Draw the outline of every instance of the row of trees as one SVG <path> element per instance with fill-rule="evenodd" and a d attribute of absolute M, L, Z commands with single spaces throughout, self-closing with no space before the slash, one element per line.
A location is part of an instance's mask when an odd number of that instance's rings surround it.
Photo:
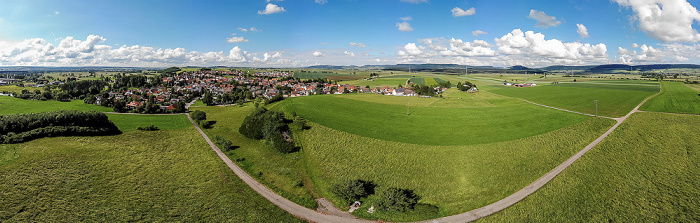
<path fill-rule="evenodd" d="M 275 111 L 269 111 L 264 108 L 256 108 L 250 115 L 245 118 L 238 131 L 243 135 L 249 138 L 259 140 L 265 140 L 266 143 L 281 153 L 290 153 L 295 151 L 296 149 L 295 145 L 292 139 L 292 134 L 283 113 Z"/>
<path fill-rule="evenodd" d="M 376 193 L 376 197 L 373 202 L 375 206 L 381 210 L 394 210 L 404 212 L 408 210 L 412 210 L 420 198 L 413 190 L 390 187 L 380 187 Z M 377 186 L 373 182 L 355 179 L 353 180 L 345 180 L 335 184 L 331 187 L 331 192 L 343 202 L 347 205 L 349 205 L 362 198 L 375 194 L 375 189 Z"/>
<path fill-rule="evenodd" d="M 108 118 L 104 113 L 93 111 L 52 111 L 52 112 L 6 115 L 0 116 L 0 143 L 18 143 L 38 138 L 54 136 L 87 135 L 101 135 L 120 134 L 119 130 Z"/>

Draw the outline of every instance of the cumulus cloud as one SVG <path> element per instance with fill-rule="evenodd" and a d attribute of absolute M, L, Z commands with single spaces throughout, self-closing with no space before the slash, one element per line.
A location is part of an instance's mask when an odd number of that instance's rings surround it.
<path fill-rule="evenodd" d="M 632 8 L 636 15 L 633 19 L 637 21 L 639 28 L 652 38 L 666 42 L 696 42 L 700 41 L 700 34 L 692 26 L 696 21 L 700 21 L 700 12 L 686 0 L 615 0 L 619 5 Z"/>
<path fill-rule="evenodd" d="M 535 19 L 537 22 L 536 26 L 539 27 L 544 27 L 557 26 L 561 24 L 563 22 L 556 20 L 556 17 L 552 16 L 548 16 L 546 13 L 532 9 L 531 10 L 529 14 L 529 18 Z"/>
<path fill-rule="evenodd" d="M 61 13 L 59 11 L 55 11 L 54 13 L 55 15 L 59 15 Z"/>
<path fill-rule="evenodd" d="M 519 29 L 516 29 L 500 38 L 494 39 L 498 48 L 499 53 L 510 55 L 518 55 L 536 57 L 540 57 L 556 63 L 561 62 L 569 63 L 590 62 L 606 62 L 608 55 L 606 54 L 607 48 L 605 44 L 601 43 L 595 45 L 572 42 L 565 43 L 556 39 L 545 39 L 544 35 L 540 33 L 535 33 L 532 31 L 523 32 Z"/>
<path fill-rule="evenodd" d="M 589 37 L 589 34 L 587 28 L 582 24 L 576 24 L 577 26 L 577 32 L 580 36 L 581 39 Z"/>
<path fill-rule="evenodd" d="M 410 21 L 414 19 L 410 16 L 405 16 L 407 17 L 400 17 L 400 20 L 405 21 Z"/>
<path fill-rule="evenodd" d="M 276 54 L 271 54 L 267 52 L 266 51 L 263 55 L 263 58 L 261 59 L 257 57 L 253 57 L 253 61 L 256 62 L 267 62 L 271 59 L 274 58 L 278 58 L 282 57 L 282 54 L 279 52 L 274 53 Z"/>
<path fill-rule="evenodd" d="M 401 2 L 411 3 L 413 4 L 426 3 L 429 1 L 427 0 L 401 0 Z"/>
<path fill-rule="evenodd" d="M 365 44 L 361 43 L 350 42 L 349 45 L 351 47 L 358 47 L 362 48 L 366 47 Z"/>
<path fill-rule="evenodd" d="M 425 51 L 425 47 L 421 46 L 418 46 L 414 43 L 407 43 L 403 48 L 405 49 L 400 51 L 397 53 L 401 56 L 407 57 L 416 56 L 420 56 L 423 52 L 424 49 Z"/>
<path fill-rule="evenodd" d="M 261 11 L 258 11 L 258 14 L 265 15 L 273 14 L 276 13 L 280 13 L 286 11 L 283 7 L 280 7 L 274 4 L 270 3 L 268 3 L 265 9 Z"/>
<path fill-rule="evenodd" d="M 316 51 L 311 54 L 315 57 L 320 57 L 324 56 L 322 52 L 318 51 Z"/>
<path fill-rule="evenodd" d="M 632 43 L 632 47 L 634 48 L 638 48 L 640 46 L 636 43 Z"/>
<path fill-rule="evenodd" d="M 483 34 L 488 34 L 487 32 L 479 30 L 474 30 L 476 31 L 472 31 L 472 35 L 474 36 L 485 35 Z"/>
<path fill-rule="evenodd" d="M 328 0 L 315 0 L 315 2 L 322 5 L 328 2 L 326 1 Z"/>
<path fill-rule="evenodd" d="M 250 41 L 244 38 L 245 37 L 241 37 L 233 36 L 235 37 L 227 38 L 227 42 L 232 43 L 246 42 Z"/>
<path fill-rule="evenodd" d="M 476 12 L 474 7 L 471 8 L 467 10 L 464 10 L 458 7 L 456 7 L 451 10 L 453 16 L 455 17 L 470 16 L 475 14 Z"/>
<path fill-rule="evenodd" d="M 355 57 L 355 54 L 353 52 L 345 51 L 344 50 L 344 54 L 351 57 Z"/>
<path fill-rule="evenodd" d="M 413 31 L 413 29 L 409 23 L 405 22 L 400 22 L 402 23 L 396 23 L 396 27 L 398 27 L 398 30 L 404 32 L 408 32 Z"/>
<path fill-rule="evenodd" d="M 249 29 L 243 28 L 239 28 L 241 27 L 237 28 L 239 30 L 243 32 L 256 32 L 260 31 L 258 29 L 254 27 L 250 27 Z"/>

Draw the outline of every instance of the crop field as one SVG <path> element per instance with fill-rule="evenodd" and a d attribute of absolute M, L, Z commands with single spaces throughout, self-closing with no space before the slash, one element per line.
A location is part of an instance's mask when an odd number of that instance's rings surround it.
<path fill-rule="evenodd" d="M 294 75 L 295 78 L 306 79 L 312 79 L 325 78 L 339 80 L 350 80 L 366 78 L 369 76 L 367 75 L 354 75 L 347 73 L 340 73 L 334 72 L 330 73 L 316 72 L 295 72 Z"/>
<path fill-rule="evenodd" d="M 86 222 L 123 221 L 166 222 L 176 221 L 191 222 L 205 221 L 210 222 L 301 222 L 272 204 L 251 189 L 226 167 L 207 145 L 200 135 L 191 127 L 183 129 L 147 132 L 143 131 L 128 131 L 118 136 L 43 138 L 20 144 L 0 145 L 0 187 L 2 191 L 0 202 L 0 222 Z"/>
<path fill-rule="evenodd" d="M 563 83 L 554 85 L 520 88 L 516 87 L 496 86 L 481 86 L 480 89 L 502 95 L 519 98 L 546 105 L 595 115 L 596 109 L 594 100 L 598 100 L 598 114 L 603 116 L 618 117 L 625 115 L 646 98 L 658 91 L 658 86 L 645 84 L 635 85 L 578 83 Z"/>
<path fill-rule="evenodd" d="M 633 115 L 605 140 L 541 189 L 515 205 L 491 216 L 484 218 L 483 222 L 613 222 L 617 221 L 632 222 L 700 222 L 700 155 L 698 151 L 700 147 L 700 129 L 698 116 L 654 113 L 637 113 Z"/>
<path fill-rule="evenodd" d="M 407 106 L 370 102 L 366 100 L 355 100 L 350 97 L 335 97 L 331 95 L 321 95 L 286 99 L 281 102 L 281 107 L 289 113 L 295 112 L 300 116 L 312 121 L 331 128 L 368 137 L 391 141 L 428 145 L 470 145 L 513 140 L 544 133 L 575 124 L 589 118 L 586 116 L 565 112 L 533 105 L 513 99 L 500 99 L 494 100 L 498 106 L 463 108 L 457 106 L 438 109 L 422 106 L 415 106 L 410 108 L 410 115 L 407 115 Z M 411 98 L 374 95 L 389 100 L 407 100 L 416 98 Z"/>
<path fill-rule="evenodd" d="M 247 138 L 239 133 L 238 130 L 244 118 L 249 115 L 253 108 L 249 103 L 247 106 L 241 107 L 232 106 L 228 107 L 203 107 L 191 108 L 192 111 L 197 110 L 206 112 L 207 116 L 207 120 L 216 122 L 211 129 L 203 129 L 210 138 L 217 136 L 223 137 L 233 142 L 234 146 L 240 147 L 232 151 L 226 154 L 252 176 L 272 189 L 277 193 L 298 204 L 314 209 L 316 208 L 316 204 L 310 191 L 314 191 L 312 184 L 305 175 L 304 163 L 303 159 L 299 153 L 282 154 L 271 148 L 260 141 Z"/>
<path fill-rule="evenodd" d="M 483 206 L 499 200 L 526 186 L 599 136 L 613 124 L 613 120 L 598 118 L 590 118 L 573 125 L 539 135 L 509 141 L 475 145 L 447 146 L 423 145 L 395 142 L 366 137 L 326 127 L 315 123 L 300 136 L 304 144 L 303 152 L 307 160 L 307 168 L 317 188 L 331 201 L 338 201 L 329 191 L 332 185 L 342 179 L 359 179 L 371 181 L 380 186 L 396 187 L 412 189 L 422 198 L 419 203 L 434 205 L 439 208 L 439 216 L 453 215 Z M 420 220 L 436 217 L 431 215 L 407 217 L 365 213 L 368 206 L 363 206 L 356 214 L 363 217 L 393 221 Z M 419 131 L 430 134 L 432 129 L 426 128 Z M 334 202 L 339 207 L 345 206 L 338 202 Z M 374 128 L 380 125 L 374 125 L 366 129 Z M 455 138 L 460 137 L 452 134 Z"/>
<path fill-rule="evenodd" d="M 373 80 L 375 81 L 366 80 L 368 81 L 360 80 L 359 80 L 344 82 L 343 83 L 351 84 L 359 86 L 364 86 L 368 85 L 373 88 L 376 87 L 384 87 L 382 86 L 396 87 L 399 85 L 405 85 L 406 83 L 407 78 L 390 78 L 386 77 L 388 78 L 377 78 Z"/>
<path fill-rule="evenodd" d="M 662 82 L 663 92 L 650 100 L 641 107 L 640 110 L 663 112 L 679 113 L 694 114 L 700 114 L 700 92 L 691 88 L 684 84 L 679 82 Z"/>
<path fill-rule="evenodd" d="M 429 86 L 433 86 L 438 84 L 438 82 L 435 82 L 437 81 L 433 78 L 432 78 L 427 77 L 423 79 L 425 80 L 425 85 Z"/>
<path fill-rule="evenodd" d="M 414 77 L 409 79 L 408 78 L 408 82 L 412 82 L 416 85 L 426 85 L 426 83 L 425 78 L 419 77 Z"/>
<path fill-rule="evenodd" d="M 0 115 L 5 114 L 32 113 L 51 111 L 64 110 L 98 111 L 107 112 L 113 111 L 112 108 L 95 105 L 86 104 L 81 100 L 75 100 L 68 102 L 63 102 L 52 100 L 47 101 L 31 100 L 27 100 L 5 96 L 0 96 Z"/>

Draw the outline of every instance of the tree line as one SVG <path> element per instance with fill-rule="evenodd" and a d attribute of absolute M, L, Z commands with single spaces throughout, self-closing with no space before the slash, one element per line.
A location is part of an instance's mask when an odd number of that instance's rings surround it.
<path fill-rule="evenodd" d="M 63 111 L 56 111 L 40 113 L 19 114 L 5 115 L 0 116 L 0 143 L 18 143 L 44 137 L 61 136 L 82 136 L 119 134 L 121 131 L 108 118 L 104 113 L 93 111 L 81 111 L 65 110 Z"/>

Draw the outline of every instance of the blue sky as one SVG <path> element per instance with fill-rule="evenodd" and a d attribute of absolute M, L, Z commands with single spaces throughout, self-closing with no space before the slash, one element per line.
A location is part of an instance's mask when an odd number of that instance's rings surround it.
<path fill-rule="evenodd" d="M 324 64 L 333 65 L 356 65 L 414 63 L 451 63 L 467 65 L 487 65 L 503 67 L 515 65 L 533 66 L 599 64 L 615 63 L 638 64 L 669 63 L 700 63 L 700 35 L 697 31 L 700 14 L 696 7 L 700 1 L 674 0 L 629 0 L 495 1 L 478 0 L 464 1 L 412 0 L 283 0 L 210 1 L 104 0 L 100 1 L 2 0 L 0 10 L 0 65 L 83 66 L 215 66 L 295 67 Z"/>

